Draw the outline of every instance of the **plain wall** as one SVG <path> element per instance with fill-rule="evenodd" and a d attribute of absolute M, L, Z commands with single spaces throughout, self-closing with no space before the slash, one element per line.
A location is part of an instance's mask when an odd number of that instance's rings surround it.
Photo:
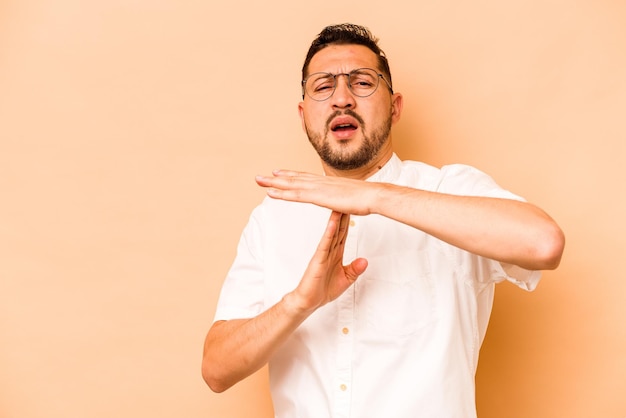
<path fill-rule="evenodd" d="M 563 227 L 568 241 L 560 269 L 546 273 L 537 290 L 530 294 L 506 284 L 498 286 L 492 320 L 482 352 L 477 379 L 479 415 L 483 418 L 626 417 L 626 287 L 623 265 L 626 254 L 625 124 L 626 92 L 626 7 L 622 1 L 517 0 L 384 2 L 198 2 L 150 1 L 6 0 L 0 3 L 0 416 L 4 418 L 162 417 L 271 418 L 265 369 L 221 395 L 212 394 L 200 377 L 202 342 L 211 323 L 221 283 L 234 256 L 237 240 L 250 212 L 263 196 L 253 177 L 279 167 L 320 173 L 320 165 L 300 127 L 296 106 L 300 98 L 300 67 L 310 41 L 325 25 L 349 21 L 370 27 L 389 56 L 396 89 L 406 96 L 403 118 L 393 131 L 398 155 L 432 164 L 465 163 L 480 167 L 505 187 L 546 209 Z"/>

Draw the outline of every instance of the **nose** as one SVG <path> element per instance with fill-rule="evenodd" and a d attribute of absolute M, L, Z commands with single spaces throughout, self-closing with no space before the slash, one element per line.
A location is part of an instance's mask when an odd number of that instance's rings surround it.
<path fill-rule="evenodd" d="M 331 95 L 332 106 L 336 108 L 351 108 L 355 107 L 356 103 L 355 98 L 350 89 L 349 84 L 349 74 L 337 74 L 335 79 L 336 85 L 335 90 L 332 96 Z"/>

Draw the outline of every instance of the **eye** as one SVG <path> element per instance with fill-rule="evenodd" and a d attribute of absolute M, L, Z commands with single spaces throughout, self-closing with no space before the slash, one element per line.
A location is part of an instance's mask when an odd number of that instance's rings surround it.
<path fill-rule="evenodd" d="M 377 74 L 367 71 L 358 71 L 351 74 L 350 81 L 351 87 L 359 89 L 370 89 L 376 85 L 376 80 Z"/>
<path fill-rule="evenodd" d="M 315 92 L 321 92 L 330 89 L 332 89 L 333 85 L 333 84 L 329 82 L 325 82 L 315 86 L 314 89 Z"/>
<path fill-rule="evenodd" d="M 326 75 L 322 76 L 316 77 L 310 80 L 311 91 L 316 92 L 323 92 L 334 87 L 334 77 Z"/>
<path fill-rule="evenodd" d="M 355 80 L 352 84 L 353 86 L 366 87 L 371 87 L 373 84 L 374 83 L 369 80 L 359 79 L 361 80 Z"/>

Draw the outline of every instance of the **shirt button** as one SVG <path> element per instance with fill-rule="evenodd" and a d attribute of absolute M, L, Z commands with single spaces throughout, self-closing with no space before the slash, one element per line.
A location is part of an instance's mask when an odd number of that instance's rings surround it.
<path fill-rule="evenodd" d="M 350 220 L 349 225 L 352 227 L 356 226 L 355 225 L 355 221 L 354 220 Z"/>
<path fill-rule="evenodd" d="M 343 384 L 341 384 L 340 387 L 341 391 L 346 391 L 347 389 L 347 385 Z"/>
<path fill-rule="evenodd" d="M 349 333 L 349 329 L 345 327 L 342 329 L 342 333 L 345 335 Z"/>

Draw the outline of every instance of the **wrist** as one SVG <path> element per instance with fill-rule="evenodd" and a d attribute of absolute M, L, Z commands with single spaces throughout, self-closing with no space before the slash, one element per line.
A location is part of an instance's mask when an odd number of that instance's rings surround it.
<path fill-rule="evenodd" d="M 282 298 L 282 304 L 286 314 L 291 317 L 298 318 L 305 318 L 314 312 L 316 308 L 309 305 L 300 297 L 298 296 L 297 291 L 293 291 L 288 293 Z"/>
<path fill-rule="evenodd" d="M 369 214 L 381 214 L 383 211 L 382 206 L 389 197 L 388 191 L 390 185 L 385 183 L 372 183 L 371 196 L 368 202 L 367 207 Z"/>

